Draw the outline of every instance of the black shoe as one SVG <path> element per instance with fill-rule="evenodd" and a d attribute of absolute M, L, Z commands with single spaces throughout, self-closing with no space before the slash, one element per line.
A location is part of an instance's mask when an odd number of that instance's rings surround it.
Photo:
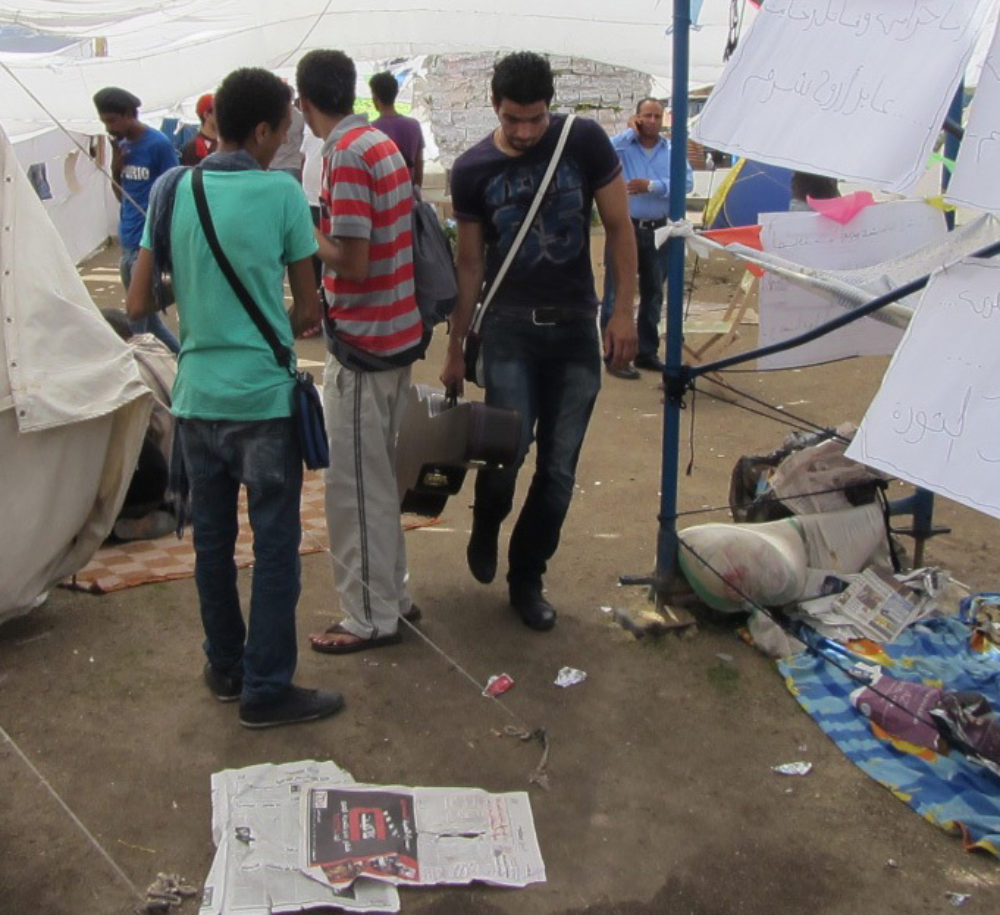
<path fill-rule="evenodd" d="M 242 688 L 242 679 L 237 677 L 231 677 L 220 672 L 212 666 L 210 662 L 206 662 L 204 669 L 204 680 L 215 697 L 222 702 L 232 702 L 240 699 Z"/>
<path fill-rule="evenodd" d="M 643 369 L 663 373 L 665 369 L 665 364 L 654 354 L 638 354 L 634 360 L 634 366 L 638 369 Z"/>
<path fill-rule="evenodd" d="M 499 526 L 492 526 L 480 521 L 474 520 L 471 534 L 467 548 L 467 560 L 469 568 L 476 580 L 482 583 L 487 584 L 493 581 L 497 568 Z"/>
<path fill-rule="evenodd" d="M 239 716 L 240 724 L 247 728 L 258 729 L 314 720 L 329 716 L 344 708 L 344 699 L 339 692 L 307 689 L 290 685 L 277 699 L 251 703 L 241 702 Z"/>
<path fill-rule="evenodd" d="M 534 585 L 510 584 L 510 603 L 517 612 L 526 626 L 539 631 L 551 630 L 555 624 L 557 616 L 555 608 L 543 597 L 541 584 Z"/>
<path fill-rule="evenodd" d="M 638 380 L 641 376 L 639 371 L 631 365 L 627 364 L 621 368 L 614 368 L 610 363 L 606 363 L 606 372 L 614 377 L 629 380 Z"/>

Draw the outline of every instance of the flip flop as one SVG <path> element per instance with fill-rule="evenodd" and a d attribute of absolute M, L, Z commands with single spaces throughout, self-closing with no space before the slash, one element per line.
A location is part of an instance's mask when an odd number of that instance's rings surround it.
<path fill-rule="evenodd" d="M 375 648 L 401 643 L 401 636 L 399 632 L 371 638 L 359 638 L 344 628 L 342 624 L 338 623 L 329 627 L 324 631 L 323 635 L 345 635 L 352 636 L 356 641 L 340 643 L 325 643 L 316 641 L 316 636 L 310 636 L 310 644 L 312 649 L 320 653 L 339 655 L 349 654 Z"/>

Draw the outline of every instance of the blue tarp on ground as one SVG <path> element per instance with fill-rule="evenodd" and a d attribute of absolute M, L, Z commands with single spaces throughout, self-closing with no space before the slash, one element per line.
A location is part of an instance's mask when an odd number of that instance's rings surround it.
<path fill-rule="evenodd" d="M 950 832 L 961 833 L 968 846 L 984 849 L 1000 857 L 1000 778 L 954 750 L 944 756 L 874 735 L 871 723 L 850 705 L 848 695 L 860 684 L 821 656 L 807 652 L 778 663 L 790 690 L 804 708 L 852 762 L 934 824 Z M 986 695 L 995 710 L 1000 710 L 1000 657 L 995 650 L 982 654 L 969 648 L 970 629 L 963 623 L 951 617 L 922 622 L 904 632 L 894 644 L 883 646 L 883 656 L 857 659 L 881 663 L 886 673 L 898 679 L 935 685 L 951 690 L 972 690 Z"/>

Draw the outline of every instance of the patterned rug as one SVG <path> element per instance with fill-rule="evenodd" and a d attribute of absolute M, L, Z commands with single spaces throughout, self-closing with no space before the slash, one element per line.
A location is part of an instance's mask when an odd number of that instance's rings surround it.
<path fill-rule="evenodd" d="M 154 540 L 139 540 L 102 546 L 87 565 L 75 575 L 63 583 L 63 587 L 99 594 L 148 583 L 168 581 L 193 576 L 195 559 L 190 527 L 179 541 L 173 533 Z M 305 471 L 301 505 L 302 539 L 300 554 L 305 555 L 328 550 L 328 542 L 325 518 L 323 476 L 321 471 Z M 236 546 L 235 559 L 240 569 L 253 563 L 252 535 L 246 511 L 246 492 L 241 488 L 239 499 L 239 534 Z M 408 516 L 403 528 L 407 530 L 438 524 L 439 519 L 413 518 Z"/>
<path fill-rule="evenodd" d="M 853 709 L 847 697 L 859 684 L 821 656 L 806 652 L 778 664 L 794 697 L 853 763 L 932 823 L 949 832 L 961 836 L 967 848 L 979 848 L 1000 857 L 1000 779 L 987 769 L 976 765 L 955 749 L 943 755 L 893 738 Z M 995 649 L 981 653 L 970 646 L 970 628 L 959 620 L 951 617 L 925 621 L 904 632 L 894 644 L 879 646 L 869 642 L 872 651 L 856 659 L 881 664 L 886 673 L 898 679 L 929 684 L 951 690 L 973 690 L 986 696 L 995 710 L 1000 710 L 1000 656 Z M 852 662 L 845 658 L 839 662 L 848 667 Z"/>
<path fill-rule="evenodd" d="M 97 594 L 105 593 L 142 584 L 167 581 L 193 576 L 195 559 L 191 534 L 189 527 L 181 540 L 171 533 L 154 540 L 140 540 L 103 545 L 86 566 L 62 586 Z M 328 550 L 328 545 L 324 509 L 324 492 L 322 472 L 305 471 L 301 507 L 302 531 L 301 555 Z M 241 488 L 239 498 L 239 532 L 234 559 L 240 569 L 253 563 L 252 536 L 246 509 L 246 491 Z"/>

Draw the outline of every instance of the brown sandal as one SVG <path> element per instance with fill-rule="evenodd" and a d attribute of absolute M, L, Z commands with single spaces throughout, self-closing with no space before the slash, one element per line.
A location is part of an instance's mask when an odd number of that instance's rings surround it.
<path fill-rule="evenodd" d="M 309 635 L 311 648 L 320 653 L 339 655 L 350 654 L 374 648 L 397 644 L 402 640 L 399 632 L 375 637 L 365 638 L 357 636 L 345 629 L 341 623 L 336 623 L 327 628 L 322 635 Z M 355 641 L 341 642 L 330 642 L 322 641 L 323 637 L 328 635 L 344 635 L 349 636 Z"/>

